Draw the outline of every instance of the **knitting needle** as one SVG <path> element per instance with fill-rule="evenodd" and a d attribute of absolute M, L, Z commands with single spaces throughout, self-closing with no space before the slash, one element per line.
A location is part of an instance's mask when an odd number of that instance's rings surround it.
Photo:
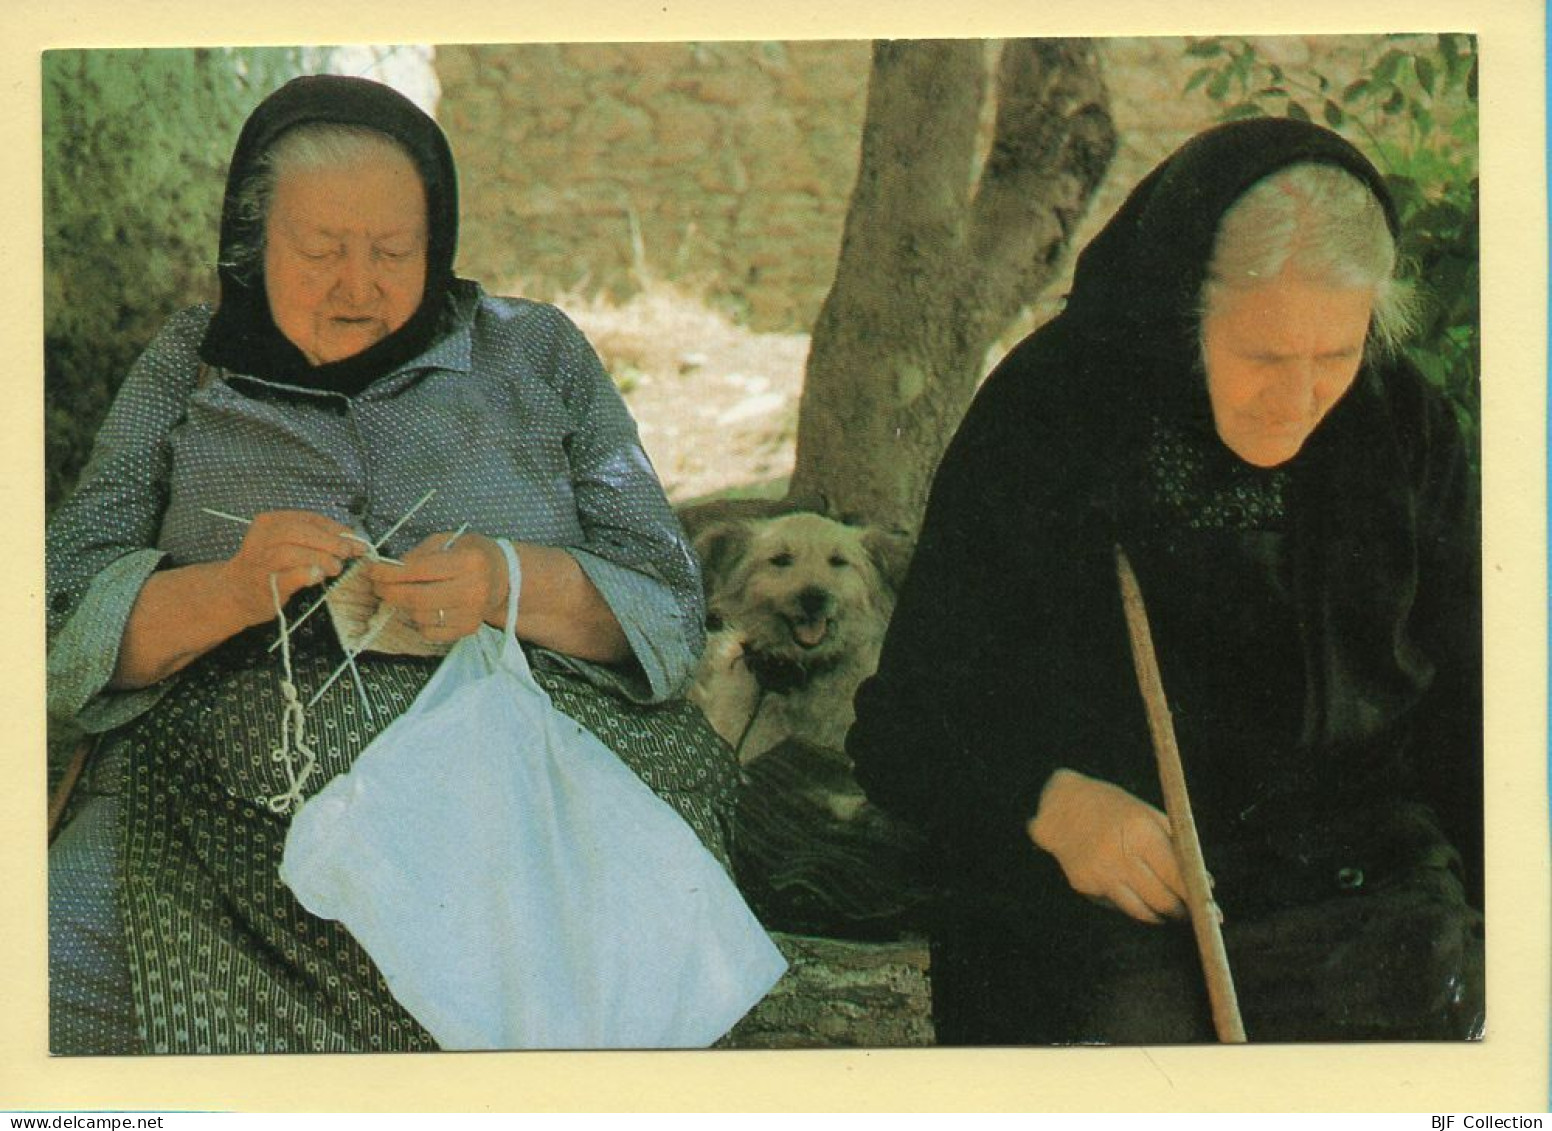
<path fill-rule="evenodd" d="M 403 516 L 386 531 L 374 546 L 374 550 L 386 543 L 389 538 L 395 533 L 428 501 L 435 495 L 435 487 L 427 491 Z"/>
<path fill-rule="evenodd" d="M 354 657 L 369 649 L 383 630 L 391 617 L 384 617 L 363 637 L 355 651 L 348 651 L 345 662 L 330 676 L 309 701 L 308 706 L 314 705 L 338 678 L 347 664 L 355 671 Z M 441 548 L 444 551 L 450 549 L 467 530 L 470 525 L 466 522 L 445 541 Z M 357 672 L 358 683 L 360 677 Z"/>
<path fill-rule="evenodd" d="M 414 514 L 435 495 L 435 487 L 427 491 L 371 548 L 375 552 L 382 545 Z M 292 628 L 296 628 L 325 603 L 328 595 L 327 591 L 298 617 Z M 378 559 L 401 565 L 404 563 L 386 558 Z M 278 645 L 278 641 L 270 646 L 269 651 L 273 651 Z"/>
<path fill-rule="evenodd" d="M 364 688 L 353 655 L 347 655 L 346 663 L 356 678 L 356 683 L 365 715 L 370 722 L 373 716 L 370 703 L 365 695 Z M 253 520 L 210 507 L 200 507 L 202 511 L 214 517 L 244 525 L 251 525 Z M 375 547 L 368 539 L 347 530 L 342 536 L 363 543 L 375 551 Z M 317 607 L 316 603 L 297 619 L 297 626 Z M 378 560 L 403 565 L 400 561 L 379 555 Z M 319 604 L 326 598 L 320 598 Z M 275 650 L 272 644 L 270 651 Z"/>
<path fill-rule="evenodd" d="M 384 618 L 368 632 L 354 652 L 347 652 L 345 664 L 338 667 L 308 703 L 310 708 L 339 677 L 347 664 L 354 670 L 354 658 L 368 649 L 386 625 L 389 618 Z M 451 548 L 468 529 L 470 523 L 464 522 L 444 543 L 441 549 L 445 551 Z M 359 683 L 359 673 L 357 677 Z"/>
<path fill-rule="evenodd" d="M 391 618 L 385 616 L 363 638 L 355 651 L 347 653 L 346 662 L 354 670 L 354 660 L 356 656 L 369 649 Z M 444 552 L 452 547 L 468 528 L 469 524 L 466 522 L 446 540 L 441 548 Z M 315 703 L 338 677 L 341 669 L 337 669 L 334 673 L 316 693 L 308 705 Z"/>
<path fill-rule="evenodd" d="M 355 658 L 370 648 L 392 617 L 382 617 L 367 633 L 354 651 L 347 650 L 345 661 L 339 665 L 307 703 L 308 709 L 316 704 L 323 695 L 349 666 L 355 675 L 358 686 L 361 682 L 359 673 L 355 665 Z"/>
<path fill-rule="evenodd" d="M 289 684 L 292 679 L 292 669 L 289 645 L 289 631 L 285 618 L 275 573 L 271 573 L 268 578 L 280 633 L 276 643 L 280 645 L 286 682 Z M 364 685 L 352 655 L 347 654 L 346 662 L 356 677 L 356 685 L 365 716 L 370 721 L 374 719 L 370 703 L 365 693 Z"/>
<path fill-rule="evenodd" d="M 253 520 L 209 507 L 200 507 L 202 511 L 212 516 L 244 525 L 251 525 Z M 368 539 L 351 531 L 343 531 L 342 536 L 346 538 L 363 544 L 376 550 L 374 544 Z M 397 565 L 403 565 L 402 561 L 384 556 L 378 555 L 377 560 Z"/>

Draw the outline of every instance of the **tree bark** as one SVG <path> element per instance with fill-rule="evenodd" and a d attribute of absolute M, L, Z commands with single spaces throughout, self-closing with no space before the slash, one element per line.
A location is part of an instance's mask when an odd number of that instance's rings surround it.
<path fill-rule="evenodd" d="M 847 217 L 835 281 L 816 321 L 801 402 L 792 497 L 822 497 L 831 515 L 915 531 L 940 457 L 979 383 L 987 350 L 1018 313 L 1033 303 L 1048 282 L 1115 150 L 1115 134 L 1094 48 L 1087 40 L 1022 40 L 1004 44 L 995 75 L 996 119 L 989 153 L 975 177 L 982 106 L 992 82 L 982 41 L 880 41 L 874 48 L 858 178 Z"/>
<path fill-rule="evenodd" d="M 919 1047 L 934 1044 L 927 944 L 917 939 L 888 943 L 862 943 L 778 933 L 772 937 L 789 961 L 789 969 L 774 989 L 720 1042 L 718 1048 L 775 1049 L 862 1047 Z"/>

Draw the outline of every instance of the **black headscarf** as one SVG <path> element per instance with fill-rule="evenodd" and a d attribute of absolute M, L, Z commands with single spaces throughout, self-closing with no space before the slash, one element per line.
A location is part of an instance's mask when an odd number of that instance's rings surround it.
<path fill-rule="evenodd" d="M 1101 233 L 1081 252 L 1063 321 L 1083 323 L 1089 335 L 1109 341 L 1118 349 L 1159 345 L 1178 337 L 1181 326 L 1195 330 L 1195 311 L 1223 214 L 1253 185 L 1278 170 L 1300 163 L 1330 164 L 1346 171 L 1368 186 L 1382 206 L 1393 235 L 1399 234 L 1394 208 L 1382 176 L 1361 152 L 1332 131 L 1296 120 L 1265 118 L 1226 124 L 1197 135 L 1140 182 Z"/>
<path fill-rule="evenodd" d="M 1105 359 L 1105 374 L 1116 378 L 1117 392 L 1126 403 L 1210 427 L 1211 415 L 1204 382 L 1200 380 L 1199 305 L 1216 236 L 1225 213 L 1253 185 L 1279 170 L 1301 163 L 1328 164 L 1345 170 L 1366 185 L 1380 203 L 1393 237 L 1400 235 L 1395 208 L 1383 177 L 1360 151 L 1332 131 L 1298 120 L 1265 118 L 1225 124 L 1195 136 L 1139 183 L 1104 229 L 1079 255 L 1067 304 L 1053 324 L 1032 336 L 1017 352 L 1026 356 L 1044 344 L 1080 340 L 1086 356 Z"/>
<path fill-rule="evenodd" d="M 253 112 L 240 133 L 228 174 L 220 238 L 220 304 L 200 348 L 200 357 L 209 364 L 234 373 L 350 395 L 424 351 L 438 336 L 447 308 L 457 242 L 458 210 L 455 166 L 447 140 L 435 121 L 402 95 L 382 84 L 360 78 L 321 75 L 296 78 L 265 99 Z M 268 304 L 261 265 L 233 265 L 233 248 L 262 246 L 263 225 L 243 217 L 238 206 L 244 187 L 257 172 L 259 161 L 284 132 L 303 123 L 324 122 L 373 128 L 399 142 L 412 160 L 425 187 L 428 229 L 427 276 L 421 304 L 405 325 L 359 354 L 315 367 L 275 324 Z"/>

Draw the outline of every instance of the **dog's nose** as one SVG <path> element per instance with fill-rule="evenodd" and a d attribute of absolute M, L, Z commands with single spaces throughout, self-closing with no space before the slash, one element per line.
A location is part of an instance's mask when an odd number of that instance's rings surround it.
<path fill-rule="evenodd" d="M 812 619 L 817 618 L 828 610 L 830 603 L 830 595 L 825 589 L 811 586 L 800 591 L 797 597 L 798 605 L 805 617 Z"/>

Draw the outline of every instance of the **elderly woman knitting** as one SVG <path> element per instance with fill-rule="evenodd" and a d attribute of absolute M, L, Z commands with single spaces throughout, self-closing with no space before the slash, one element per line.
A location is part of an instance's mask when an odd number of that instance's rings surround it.
<path fill-rule="evenodd" d="M 1480 560 L 1475 479 L 1449 406 L 1395 350 L 1407 321 L 1407 288 L 1396 279 L 1397 219 L 1382 177 L 1356 149 L 1329 131 L 1292 120 L 1227 124 L 1195 138 L 1146 177 L 1079 259 L 1066 309 L 1018 346 L 987 380 L 944 459 L 876 678 L 861 690 L 848 746 L 868 795 L 930 831 L 948 901 L 934 940 L 933 984 L 940 1039 L 948 1043 L 1161 1042 L 1211 1039 L 1204 982 L 1184 915 L 1187 889 L 1172 842 L 1117 584 L 1116 546 L 1136 565 L 1249 1040 L 1463 1039 L 1482 1031 L 1482 810 Z"/>
<path fill-rule="evenodd" d="M 329 615 L 302 616 L 325 584 L 360 562 L 358 586 L 431 654 L 507 614 L 507 568 L 496 537 L 511 539 L 522 567 L 517 631 L 553 704 L 599 734 L 720 853 L 720 815 L 733 781 L 728 756 L 694 710 L 675 697 L 703 643 L 699 573 L 619 396 L 580 332 L 556 309 L 530 301 L 491 297 L 453 273 L 458 210 L 452 156 L 437 125 L 400 95 L 367 80 L 314 76 L 292 82 L 263 102 L 244 127 L 231 164 L 220 237 L 220 304 L 174 315 L 127 376 L 76 491 L 51 521 L 47 544 L 51 712 L 103 737 L 75 816 L 51 852 L 52 1043 L 56 1052 L 393 1050 L 435 1047 L 429 1036 L 393 999 L 367 955 L 343 928 L 305 913 L 276 876 L 289 807 L 339 773 L 413 700 L 436 666 L 436 655 L 360 653 L 348 678 L 328 682 L 344 661 Z M 318 698 L 306 710 L 319 762 L 304 784 L 275 759 L 287 706 L 277 681 L 276 621 L 286 625 L 293 682 Z"/>

